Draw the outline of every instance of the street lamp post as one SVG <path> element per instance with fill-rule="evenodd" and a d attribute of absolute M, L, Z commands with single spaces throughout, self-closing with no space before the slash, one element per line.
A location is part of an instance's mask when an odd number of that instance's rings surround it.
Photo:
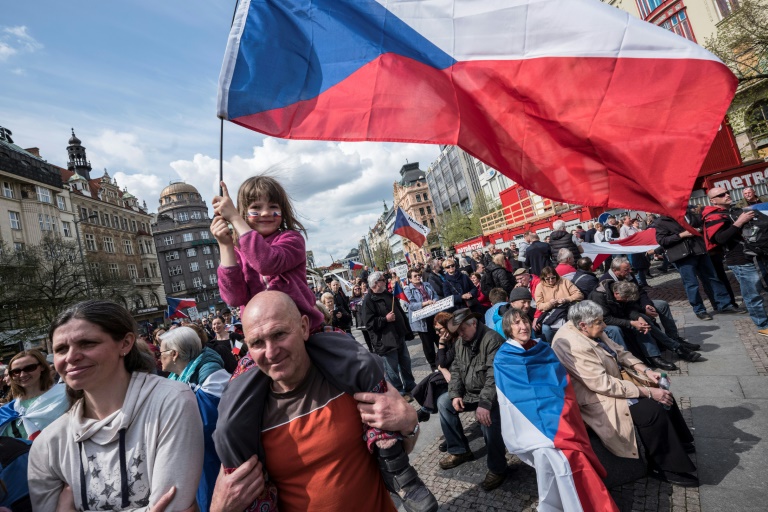
<path fill-rule="evenodd" d="M 78 224 L 84 221 L 91 219 L 97 218 L 99 216 L 97 214 L 93 214 L 83 219 L 78 216 L 78 219 L 73 221 L 75 225 L 76 236 L 83 269 L 87 295 L 90 299 L 91 296 L 86 262 L 85 262 L 83 250 L 79 233 L 79 229 Z"/>

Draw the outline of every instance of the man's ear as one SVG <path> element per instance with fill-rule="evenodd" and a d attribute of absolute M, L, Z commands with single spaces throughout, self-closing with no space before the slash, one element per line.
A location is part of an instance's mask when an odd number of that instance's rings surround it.
<path fill-rule="evenodd" d="M 306 341 L 307 341 L 309 337 L 310 332 L 309 319 L 306 315 L 302 315 L 301 320 L 301 324 L 302 336 L 305 342 Z"/>

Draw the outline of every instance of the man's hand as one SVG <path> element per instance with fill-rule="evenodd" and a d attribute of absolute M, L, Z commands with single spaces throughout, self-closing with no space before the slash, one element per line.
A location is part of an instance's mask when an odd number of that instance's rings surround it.
<path fill-rule="evenodd" d="M 386 318 L 387 322 L 393 322 L 396 320 L 396 316 L 394 312 L 391 312 L 387 314 L 385 318 Z"/>
<path fill-rule="evenodd" d="M 651 305 L 647 305 L 645 309 L 647 314 L 652 317 L 658 317 L 658 313 L 655 309 L 655 307 Z"/>
<path fill-rule="evenodd" d="M 71 512 L 76 510 L 74 499 L 74 495 L 72 490 L 70 486 L 65 485 L 60 494 L 57 505 L 56 512 Z"/>
<path fill-rule="evenodd" d="M 749 222 L 754 218 L 756 212 L 753 210 L 745 210 L 740 214 L 738 218 L 733 224 L 735 226 L 740 228 Z"/>
<path fill-rule="evenodd" d="M 217 478 L 210 508 L 210 512 L 240 512 L 253 503 L 258 496 L 264 491 L 265 484 L 262 465 L 255 454 L 229 475 L 225 474 L 223 465 Z"/>
<path fill-rule="evenodd" d="M 472 299 L 472 294 L 470 293 L 466 293 L 461 296 L 463 300 L 468 300 Z"/>
<path fill-rule="evenodd" d="M 464 403 L 462 398 L 458 397 L 452 400 L 452 405 L 454 409 L 458 412 L 462 412 L 464 409 Z"/>
<path fill-rule="evenodd" d="M 211 232 L 221 247 L 222 246 L 233 246 L 234 244 L 233 236 L 228 223 L 223 217 L 215 216 L 210 227 Z"/>
<path fill-rule="evenodd" d="M 639 320 L 630 321 L 630 323 L 635 329 L 644 334 L 648 332 L 649 329 L 650 331 L 650 325 L 642 319 L 637 319 Z"/>
<path fill-rule="evenodd" d="M 221 184 L 222 192 L 222 196 L 215 196 L 212 201 L 212 205 L 214 210 L 214 215 L 223 217 L 226 221 L 231 222 L 233 218 L 239 216 L 239 214 L 231 198 L 230 198 L 226 184 L 222 180 Z"/>
<path fill-rule="evenodd" d="M 677 235 L 681 238 L 685 238 L 694 236 L 692 233 L 686 230 L 685 230 Z"/>
<path fill-rule="evenodd" d="M 476 408 L 476 418 L 479 423 L 484 426 L 489 427 L 491 426 L 491 415 L 489 410 L 481 407 Z"/>
<path fill-rule="evenodd" d="M 355 393 L 354 398 L 359 402 L 357 406 L 360 413 L 362 422 L 379 429 L 391 431 L 399 431 L 407 434 L 413 431 L 413 427 L 418 421 L 416 410 L 410 406 L 394 387 L 389 385 L 386 393 Z"/>
<path fill-rule="evenodd" d="M 534 331 L 538 331 L 540 326 L 539 324 L 539 320 L 538 318 L 534 318 L 532 325 L 532 330 Z"/>

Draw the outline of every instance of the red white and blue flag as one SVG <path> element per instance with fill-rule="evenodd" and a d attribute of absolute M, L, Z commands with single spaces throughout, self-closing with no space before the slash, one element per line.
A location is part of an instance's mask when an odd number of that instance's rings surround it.
<path fill-rule="evenodd" d="M 230 33 L 219 82 L 218 112 L 221 117 L 266 134 L 284 138 L 350 141 L 391 141 L 457 145 L 526 188 L 551 199 L 581 205 L 624 207 L 679 216 L 686 206 L 694 182 L 734 94 L 737 80 L 725 65 L 699 45 L 606 4 L 590 0 L 241 0 Z"/>
<path fill-rule="evenodd" d="M 760 203 L 752 205 L 751 205 L 744 208 L 744 210 L 748 210 L 750 209 L 760 213 L 764 215 L 768 215 L 768 203 Z"/>
<path fill-rule="evenodd" d="M 539 494 L 539 511 L 619 511 L 602 480 L 606 472 L 592 449 L 569 376 L 550 346 L 540 341 L 527 351 L 515 340 L 508 340 L 499 349 L 494 358 L 494 373 L 500 410 L 502 434 L 508 450 L 536 469 Z"/>
<path fill-rule="evenodd" d="M 400 207 L 398 207 L 394 224 L 393 233 L 405 238 L 409 240 L 420 247 L 426 242 L 427 237 L 430 232 L 430 228 L 419 223 L 411 217 Z"/>
<path fill-rule="evenodd" d="M 190 318 L 184 311 L 185 308 L 196 307 L 196 300 L 191 298 L 178 298 L 166 297 L 167 301 L 167 305 L 166 318 L 172 319 L 175 318 Z"/>
<path fill-rule="evenodd" d="M 350 270 L 361 270 L 364 268 L 364 264 L 360 262 L 349 260 L 348 265 Z"/>
<path fill-rule="evenodd" d="M 399 278 L 395 283 L 392 288 L 393 296 L 397 299 L 407 302 L 409 301 L 400 282 Z"/>
<path fill-rule="evenodd" d="M 581 243 L 582 250 L 581 257 L 591 257 L 593 264 L 593 269 L 598 268 L 609 255 L 632 254 L 637 254 L 646 253 L 655 249 L 660 245 L 656 240 L 656 232 L 655 228 L 649 228 L 623 239 L 613 240 L 607 243 Z"/>

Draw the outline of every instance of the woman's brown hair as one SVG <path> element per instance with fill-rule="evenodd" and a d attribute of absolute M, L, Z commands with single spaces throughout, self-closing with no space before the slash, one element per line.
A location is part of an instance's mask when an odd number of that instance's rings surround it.
<path fill-rule="evenodd" d="M 40 383 L 40 389 L 44 392 L 48 391 L 53 385 L 53 379 L 51 374 L 51 370 L 44 355 L 38 350 L 33 349 L 31 350 L 23 351 L 16 354 L 10 361 L 8 367 L 9 375 L 13 375 L 10 373 L 13 369 L 13 363 L 20 358 L 27 356 L 33 357 L 39 363 L 41 368 Z M 21 399 L 25 398 L 25 392 L 24 388 L 17 384 L 14 378 L 10 377 L 11 389 L 14 397 Z"/>
<path fill-rule="evenodd" d="M 556 283 L 559 282 L 560 278 L 559 274 L 557 273 L 555 269 L 550 266 L 546 266 L 541 270 L 540 274 L 540 278 L 543 280 L 547 277 L 553 276 L 557 277 Z"/>
<path fill-rule="evenodd" d="M 443 311 L 436 314 L 434 318 L 433 325 L 439 325 L 448 332 L 450 333 L 448 329 L 448 324 L 453 317 L 453 314 Z M 451 333 L 450 337 L 451 341 L 454 341 L 458 337 L 458 333 Z"/>
<path fill-rule="evenodd" d="M 241 186 L 238 192 L 237 203 L 238 210 L 243 219 L 247 218 L 248 206 L 255 201 L 262 200 L 277 204 L 281 211 L 282 220 L 281 223 L 281 229 L 288 229 L 302 232 L 306 238 L 307 232 L 303 225 L 298 221 L 297 216 L 287 193 L 277 180 L 269 176 L 259 175 L 247 179 Z"/>

